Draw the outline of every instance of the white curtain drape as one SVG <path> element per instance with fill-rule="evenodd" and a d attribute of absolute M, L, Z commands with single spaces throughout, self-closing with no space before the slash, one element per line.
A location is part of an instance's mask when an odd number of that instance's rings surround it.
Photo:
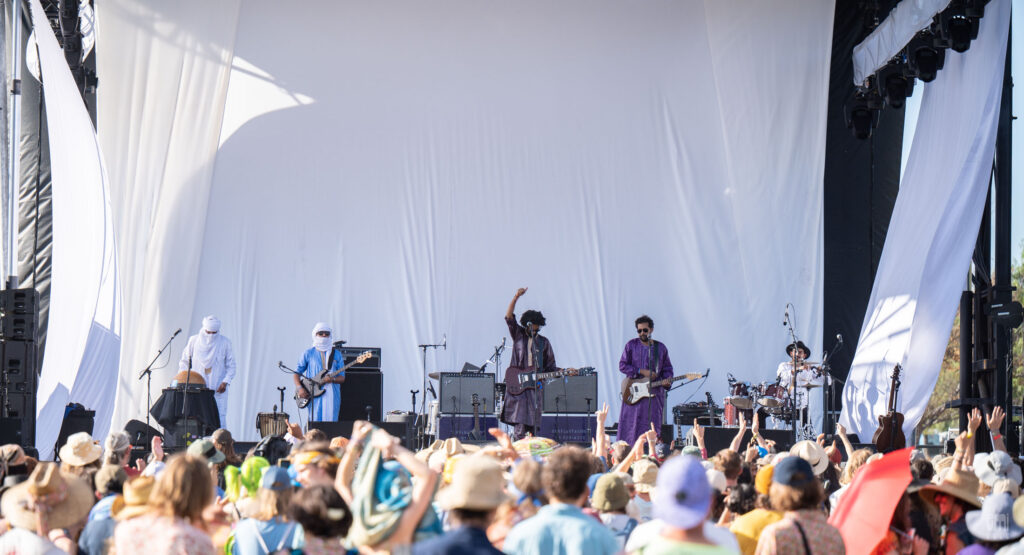
<path fill-rule="evenodd" d="M 47 348 L 43 361 L 37 396 L 37 423 L 35 444 L 43 461 L 51 456 L 63 420 L 65 405 L 71 400 L 96 410 L 94 436 L 102 438 L 108 433 L 113 409 L 110 397 L 116 383 L 119 365 L 121 322 L 118 267 L 114 238 L 113 218 L 100 146 L 89 115 L 39 0 L 31 0 L 30 8 L 37 39 L 45 98 L 53 189 L 53 249 Z"/>
<path fill-rule="evenodd" d="M 987 5 L 977 40 L 966 53 L 947 52 L 946 64 L 935 81 L 925 86 L 913 144 L 901 184 L 854 359 L 843 395 L 842 423 L 866 441 L 877 427 L 876 416 L 885 412 L 893 366 L 901 362 L 904 371 L 898 404 L 905 416 L 904 429 L 908 437 L 915 428 L 934 389 L 970 261 L 990 182 L 1011 7 L 1008 0 L 996 0 Z"/>
<path fill-rule="evenodd" d="M 935 15 L 944 10 L 951 0 L 902 0 L 870 34 L 862 42 L 855 46 L 853 51 L 854 73 L 854 84 L 862 86 L 870 75 L 884 66 L 899 53 L 917 33 L 930 25 Z"/>
<path fill-rule="evenodd" d="M 239 11 L 237 3 L 177 2 L 172 6 L 134 0 L 112 0 L 99 5 L 100 135 L 109 157 L 125 280 L 126 338 L 115 422 L 143 416 L 145 389 L 133 377 L 177 326 L 195 332 L 203 315 L 217 313 L 236 350 L 240 373 L 232 385 L 227 425 L 242 439 L 256 437 L 255 415 L 277 403 L 276 386 L 291 386 L 275 362 L 295 363 L 316 321 L 328 321 L 349 344 L 382 346 L 386 409 L 408 409 L 410 389 L 420 389 L 419 345 L 448 336 L 448 349 L 428 356 L 428 371 L 458 369 L 464 361 L 479 363 L 507 333 L 501 317 L 517 286 L 531 288 L 518 309 L 541 308 L 560 366 L 594 365 L 600 371 L 600 397 L 617 412 L 618 359 L 637 315 L 650 313 L 679 373 L 712 368 L 710 381 L 672 393 L 669 404 L 725 394 L 726 371 L 746 380 L 772 379 L 788 338 L 780 323 L 785 302 L 795 303 L 800 336 L 820 352 L 822 296 L 822 173 L 833 6 L 828 2 L 793 0 L 772 3 L 664 1 L 627 5 L 607 0 L 483 4 L 466 0 L 385 3 L 249 1 Z M 155 377 L 162 388 L 173 373 L 169 366 Z"/>

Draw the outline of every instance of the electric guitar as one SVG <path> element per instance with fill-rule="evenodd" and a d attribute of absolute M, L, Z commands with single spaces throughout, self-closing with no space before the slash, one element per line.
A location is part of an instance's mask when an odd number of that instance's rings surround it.
<path fill-rule="evenodd" d="M 624 378 L 621 385 L 621 393 L 623 402 L 629 405 L 635 405 L 643 399 L 654 396 L 654 389 L 658 387 L 666 387 L 672 383 L 684 379 L 691 380 L 703 377 L 706 374 L 698 373 L 688 373 L 686 374 L 652 382 L 647 377 L 635 378 Z"/>
<path fill-rule="evenodd" d="M 373 356 L 374 352 L 369 350 L 360 354 L 353 360 L 340 369 L 333 371 L 326 369 L 322 371 L 314 378 L 308 378 L 303 376 L 299 376 L 301 386 L 295 390 L 294 398 L 299 408 L 302 409 L 309 405 L 312 399 L 322 396 L 325 392 L 325 380 L 345 371 L 357 364 L 364 362 Z M 310 395 L 304 398 L 299 395 L 299 390 L 304 390 Z"/>
<path fill-rule="evenodd" d="M 478 398 L 478 394 L 474 393 L 472 395 L 473 417 L 473 428 L 466 437 L 470 440 L 479 441 L 484 438 L 479 426 L 479 407 L 480 403 Z"/>
<path fill-rule="evenodd" d="M 526 369 L 511 367 L 506 371 L 505 380 L 507 395 L 519 395 L 524 391 L 530 389 L 535 389 L 538 382 L 546 379 L 559 377 L 567 375 L 577 375 L 584 376 L 596 373 L 593 367 L 585 367 L 577 369 L 573 368 L 568 368 L 550 372 L 537 372 L 530 369 Z"/>

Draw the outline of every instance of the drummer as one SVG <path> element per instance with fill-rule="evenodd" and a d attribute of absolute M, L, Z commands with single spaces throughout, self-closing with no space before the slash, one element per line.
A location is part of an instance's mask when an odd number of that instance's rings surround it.
<path fill-rule="evenodd" d="M 804 414 L 802 415 L 813 428 L 815 434 L 821 433 L 823 414 L 823 395 L 821 388 L 826 384 L 826 377 L 820 367 L 814 366 L 806 361 L 812 352 L 801 340 L 786 346 L 786 352 L 790 359 L 778 364 L 777 375 L 780 383 L 795 396 L 796 408 Z M 793 384 L 792 380 L 794 368 L 796 368 L 796 393 L 792 391 Z"/>

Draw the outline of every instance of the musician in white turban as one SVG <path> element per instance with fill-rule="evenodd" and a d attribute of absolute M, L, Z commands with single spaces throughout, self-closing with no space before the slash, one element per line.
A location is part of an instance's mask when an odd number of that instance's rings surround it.
<path fill-rule="evenodd" d="M 226 419 L 227 413 L 228 389 L 236 374 L 237 365 L 230 340 L 220 334 L 221 322 L 216 316 L 210 315 L 203 319 L 201 331 L 190 337 L 179 362 L 179 371 L 193 370 L 203 376 L 207 387 L 214 390 L 220 419 L 220 427 L 228 427 Z"/>
<path fill-rule="evenodd" d="M 345 381 L 345 374 L 342 370 L 344 362 L 342 353 L 333 347 L 333 330 L 325 323 L 321 322 L 316 324 L 312 331 L 313 345 L 301 354 L 296 370 L 305 378 L 316 379 L 326 367 L 337 373 L 322 380 L 323 392 L 317 396 L 318 391 L 311 391 L 303 386 L 298 375 L 293 375 L 297 396 L 304 398 L 311 398 L 308 408 L 309 412 L 309 421 L 337 421 L 340 407 L 340 384 Z"/>

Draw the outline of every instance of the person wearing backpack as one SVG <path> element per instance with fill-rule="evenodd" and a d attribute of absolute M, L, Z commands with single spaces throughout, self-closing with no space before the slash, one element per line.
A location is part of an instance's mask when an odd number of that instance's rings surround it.
<path fill-rule="evenodd" d="M 591 505 L 599 514 L 601 520 L 608 529 L 614 534 L 620 550 L 624 549 L 626 543 L 633 530 L 637 526 L 638 521 L 626 514 L 626 507 L 630 499 L 629 486 L 629 474 L 612 472 L 604 474 L 598 479 L 594 488 Z"/>

